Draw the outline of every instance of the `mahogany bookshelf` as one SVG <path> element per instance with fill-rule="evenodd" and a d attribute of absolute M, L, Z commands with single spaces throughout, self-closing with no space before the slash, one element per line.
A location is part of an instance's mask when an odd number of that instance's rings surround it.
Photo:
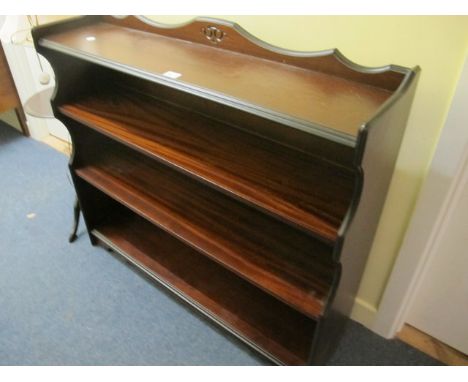
<path fill-rule="evenodd" d="M 420 70 L 391 66 L 367 69 L 350 62 L 336 50 L 314 53 L 294 52 L 276 48 L 254 38 L 237 25 L 221 20 L 199 18 L 188 24 L 170 27 L 134 17 L 87 16 L 35 28 L 33 33 L 36 49 L 51 62 L 58 84 L 52 103 L 54 115 L 67 126 L 74 143 L 69 167 L 91 242 L 108 248 L 121 255 L 175 295 L 277 364 L 298 365 L 326 363 L 350 314 L 389 185 Z"/>

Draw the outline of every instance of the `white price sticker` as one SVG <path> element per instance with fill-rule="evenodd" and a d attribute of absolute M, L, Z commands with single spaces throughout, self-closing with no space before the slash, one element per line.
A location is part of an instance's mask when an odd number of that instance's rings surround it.
<path fill-rule="evenodd" d="M 175 79 L 179 78 L 182 74 L 177 72 L 172 71 L 168 71 L 164 73 L 163 72 L 163 76 L 169 77 L 170 78 Z"/>

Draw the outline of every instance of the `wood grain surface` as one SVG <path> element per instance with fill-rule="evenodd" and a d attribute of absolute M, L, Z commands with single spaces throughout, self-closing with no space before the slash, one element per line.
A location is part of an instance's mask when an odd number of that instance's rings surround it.
<path fill-rule="evenodd" d="M 246 339 L 252 342 L 283 363 L 293 365 L 301 365 L 305 363 L 315 327 L 315 322 L 302 315 L 206 258 L 127 210 L 116 210 L 110 218 L 95 229 L 115 246 L 155 274 L 160 281 L 182 293 L 184 297 Z"/>
<path fill-rule="evenodd" d="M 136 93 L 124 93 L 117 91 L 110 91 L 104 94 L 94 94 L 59 107 L 64 114 L 115 139 L 220 189 L 314 234 L 328 243 L 333 243 L 352 197 L 354 183 L 353 172 L 313 158 L 300 152 L 250 134 L 205 117 L 200 114 L 155 100 Z"/>
<path fill-rule="evenodd" d="M 187 244 L 295 308 L 312 317 L 317 317 L 322 314 L 332 285 L 335 267 L 331 260 L 332 248 L 309 236 L 300 232 L 170 169 L 121 148 L 108 144 L 104 155 L 87 155 L 86 165 L 76 170 L 78 176 Z"/>
<path fill-rule="evenodd" d="M 194 85 L 202 89 L 213 91 L 279 113 L 330 128 L 351 136 L 356 137 L 359 129 L 391 95 L 391 91 L 319 72 L 235 52 L 146 32 L 124 28 L 107 23 L 96 23 L 60 33 L 47 36 L 48 41 L 87 55 L 151 73 L 161 76 L 168 71 L 182 74 L 176 81 Z M 91 42 L 86 37 L 95 37 Z"/>
<path fill-rule="evenodd" d="M 54 66 L 58 87 L 52 103 L 55 116 L 65 123 L 75 144 L 69 167 L 92 245 L 100 241 L 126 257 L 182 298 L 278 364 L 324 364 L 339 341 L 354 302 L 390 182 L 415 89 L 419 69 L 397 67 L 367 68 L 352 63 L 335 50 L 312 53 L 291 52 L 267 45 L 230 22 L 202 19 L 174 28 L 151 25 L 133 17 L 120 20 L 95 15 L 33 29 L 36 49 Z M 215 42 L 207 28 L 221 37 Z M 168 78 L 168 71 L 180 74 L 177 78 Z"/>
<path fill-rule="evenodd" d="M 16 90 L 15 85 L 12 78 L 6 57 L 4 53 L 3 48 L 0 43 L 0 113 L 10 109 L 16 108 L 20 104 Z"/>

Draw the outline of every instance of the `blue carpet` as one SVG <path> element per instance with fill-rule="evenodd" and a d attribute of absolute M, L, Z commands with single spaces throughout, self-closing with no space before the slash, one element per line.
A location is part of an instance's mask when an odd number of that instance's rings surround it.
<path fill-rule="evenodd" d="M 81 224 L 78 241 L 70 245 L 67 240 L 72 221 L 73 190 L 68 178 L 67 158 L 44 144 L 23 137 L 12 128 L 0 122 L 0 365 L 269 365 L 270 363 L 238 341 L 198 315 L 122 261 L 99 247 L 92 247 Z M 381 338 L 358 324 L 350 323 L 339 349 L 330 361 L 330 365 L 438 365 L 437 361 L 396 340 L 389 341 Z"/>

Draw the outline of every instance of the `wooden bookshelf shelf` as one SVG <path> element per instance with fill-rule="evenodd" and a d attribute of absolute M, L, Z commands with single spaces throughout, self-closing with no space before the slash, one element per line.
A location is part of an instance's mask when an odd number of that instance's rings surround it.
<path fill-rule="evenodd" d="M 114 215 L 93 230 L 92 234 L 110 247 L 123 255 L 156 278 L 159 282 L 168 287 L 193 306 L 213 317 L 224 326 L 228 327 L 238 336 L 250 343 L 255 344 L 277 362 L 294 365 L 302 365 L 306 363 L 310 344 L 309 340 L 313 335 L 316 323 L 251 285 L 163 232 L 136 215 L 123 211 L 118 215 Z M 301 332 L 295 331 L 298 327 L 302 328 Z"/>
<path fill-rule="evenodd" d="M 51 104 L 55 117 L 65 124 L 73 141 L 73 151 L 69 165 L 78 200 L 75 210 L 75 228 L 81 209 L 91 243 L 112 249 L 216 323 L 277 364 L 296 365 L 324 365 L 339 342 L 344 325 L 350 315 L 386 197 L 415 90 L 419 70 L 390 65 L 382 68 L 366 68 L 348 61 L 339 51 L 295 52 L 274 47 L 251 36 L 239 26 L 226 21 L 201 18 L 174 28 L 134 17 L 87 16 L 35 28 L 32 33 L 37 51 L 50 61 L 58 84 Z"/>
<path fill-rule="evenodd" d="M 339 133 L 356 138 L 362 123 L 370 119 L 382 103 L 391 96 L 392 85 L 385 84 L 363 83 L 340 77 L 329 75 L 295 65 L 291 57 L 284 57 L 283 61 L 292 61 L 292 64 L 275 61 L 224 49 L 215 49 L 211 46 L 134 29 L 130 30 L 104 21 L 91 25 L 87 25 L 65 32 L 49 35 L 43 45 L 71 52 L 75 52 L 93 59 L 102 64 L 111 62 L 164 79 L 164 73 L 169 71 L 181 74 L 177 82 L 205 89 L 234 98 L 240 103 L 247 103 L 265 108 L 270 113 L 280 113 L 300 119 L 304 125 L 315 124 L 334 129 Z M 90 36 L 94 36 L 94 41 L 86 40 Z M 228 34 L 225 39 L 234 38 Z M 125 53 L 131 51 L 131 56 Z"/>
<path fill-rule="evenodd" d="M 331 260 L 332 248 L 257 211 L 175 172 L 169 168 L 155 164 L 118 147 L 109 146 L 104 157 L 95 160 L 98 164 L 85 166 L 76 170 L 78 176 L 172 235 L 300 311 L 312 317 L 319 317 L 323 312 L 326 300 L 330 292 L 336 265 Z"/>
<path fill-rule="evenodd" d="M 349 169 L 323 163 L 301 152 L 261 138 L 215 121 L 195 112 L 164 103 L 143 95 L 115 90 L 106 94 L 90 96 L 59 107 L 65 115 L 182 171 L 198 178 L 224 191 L 308 231 L 328 242 L 335 242 L 338 230 L 351 200 L 354 184 L 353 174 Z"/>

